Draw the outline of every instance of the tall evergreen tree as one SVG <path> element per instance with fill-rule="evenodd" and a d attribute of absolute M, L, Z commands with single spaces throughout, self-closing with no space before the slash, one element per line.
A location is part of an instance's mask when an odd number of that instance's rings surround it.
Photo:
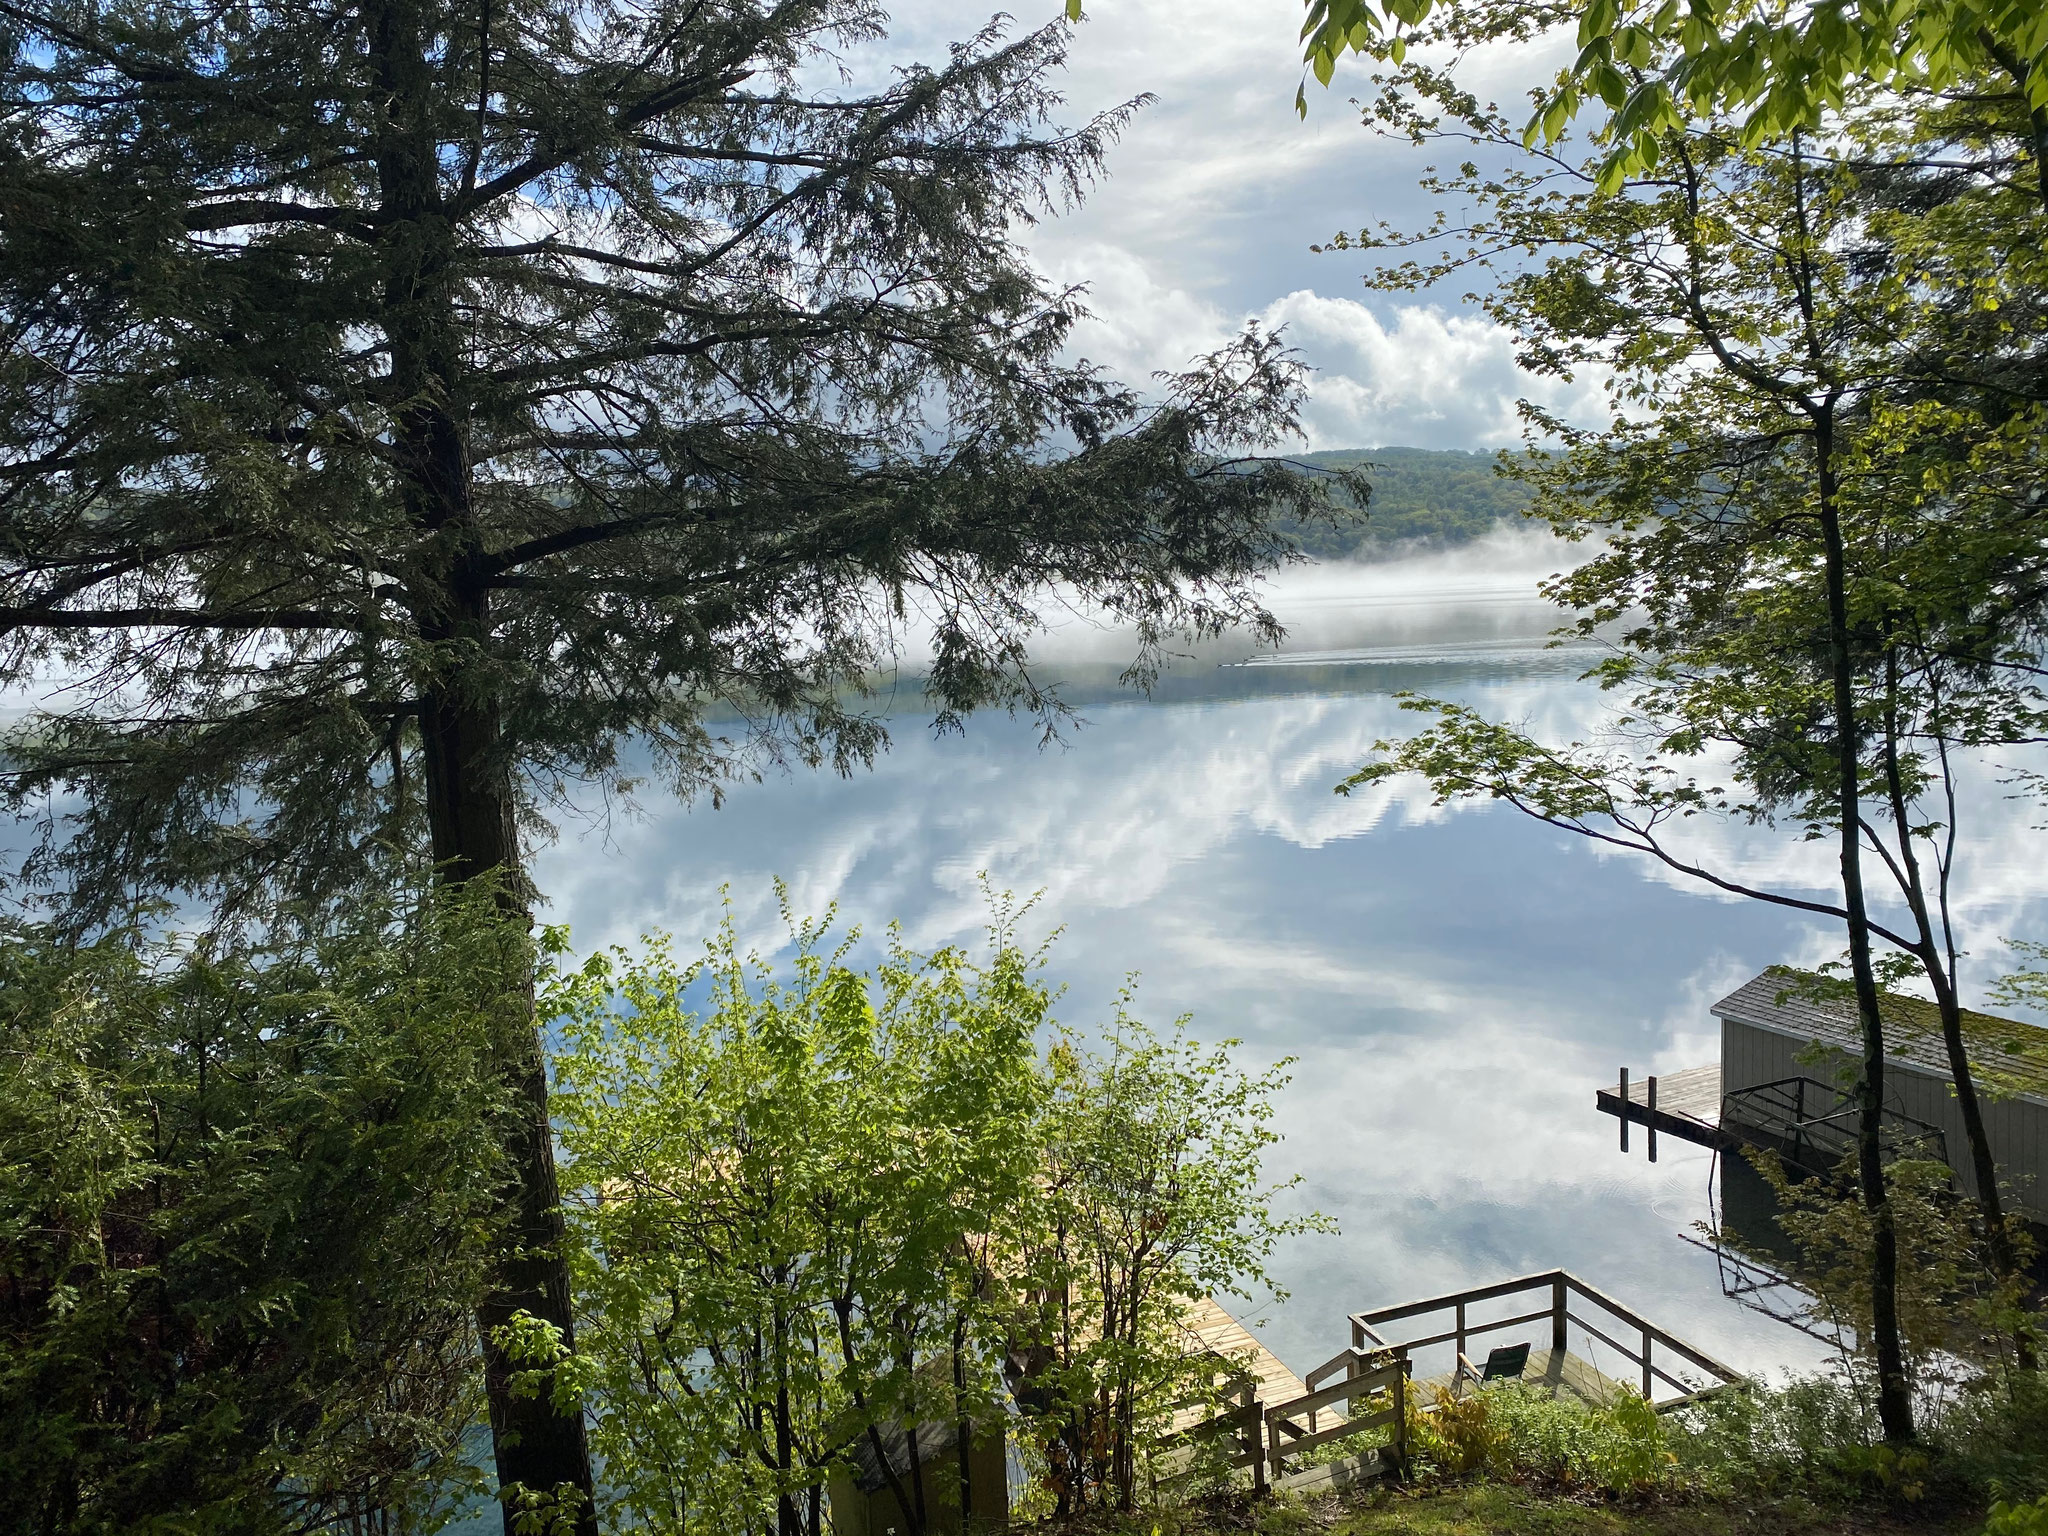
<path fill-rule="evenodd" d="M 623 786 L 622 741 L 644 739 L 669 780 L 689 791 L 786 756 L 850 769 L 883 742 L 857 687 L 908 630 L 931 631 L 930 687 L 943 723 L 989 703 L 1057 711 L 1024 666 L 1024 644 L 1049 593 L 1075 594 L 1137 627 L 1140 675 L 1176 629 L 1269 624 L 1248 579 L 1284 552 L 1272 513 L 1313 514 L 1320 493 L 1276 464 L 1227 458 L 1289 429 L 1298 374 L 1274 338 L 1254 334 L 1163 386 L 1155 405 L 1062 358 L 1078 303 L 1034 275 L 1014 232 L 1082 191 L 1125 113 L 1068 132 L 1049 126 L 1065 31 L 982 32 L 936 65 L 857 85 L 850 51 L 881 36 L 885 16 L 865 0 L 343 0 L 293 5 L 0 0 L 0 509 L 0 685 L 38 676 L 69 684 L 7 744 L 5 797 L 47 816 L 29 867 L 85 925 L 149 889 L 188 888 L 229 906 L 338 899 L 392 861 L 425 856 L 454 882 L 490 872 L 522 920 L 521 820 L 573 782 Z M 487 1333 L 523 1310 L 571 1335 L 540 1050 L 532 1036 L 506 1065 L 526 1096 L 517 1234 L 484 1317 Z M 500 1481 L 541 1499 L 567 1488 L 590 1525 L 582 1417 L 548 1391 L 514 1394 L 512 1363 L 495 1351 L 487 1365 Z"/>

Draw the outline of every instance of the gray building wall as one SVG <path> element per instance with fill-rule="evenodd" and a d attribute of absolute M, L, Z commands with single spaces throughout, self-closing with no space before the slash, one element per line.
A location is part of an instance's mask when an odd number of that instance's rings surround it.
<path fill-rule="evenodd" d="M 2019 1097 L 1981 1102 L 1987 1133 L 2008 1197 L 2009 1208 L 2035 1222 L 2048 1224 L 2048 1104 Z M 1723 1017 L 1722 1022 L 1722 1094 L 1797 1075 L 1846 1087 L 1853 1083 L 1859 1064 L 1842 1052 L 1831 1050 L 1817 1060 L 1803 1062 L 1813 1043 Z M 1886 1064 L 1887 1108 L 1938 1127 L 1944 1132 L 1949 1158 L 1963 1191 L 1974 1199 L 1976 1190 L 1962 1118 L 1949 1079 L 1892 1058 Z"/>

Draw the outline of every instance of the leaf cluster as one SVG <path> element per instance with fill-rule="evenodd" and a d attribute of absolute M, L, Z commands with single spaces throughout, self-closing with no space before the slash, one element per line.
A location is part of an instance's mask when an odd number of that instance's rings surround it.
<path fill-rule="evenodd" d="M 1556 144 L 1583 110 L 1604 109 L 1599 185 L 1609 193 L 1658 164 L 1668 134 L 1737 113 L 1739 141 L 1752 148 L 1802 130 L 1816 132 L 1863 87 L 1874 83 L 1903 94 L 1943 93 L 1997 79 L 2035 165 L 2037 199 L 2048 200 L 2048 22 L 2029 0 L 1830 0 L 1810 5 L 1764 0 L 1586 0 L 1583 5 L 1517 0 L 1506 6 L 1434 6 L 1431 0 L 1306 0 L 1305 60 L 1326 87 L 1343 52 L 1356 50 L 1401 65 L 1414 41 L 1467 45 L 1491 36 L 1528 37 L 1574 24 L 1578 54 L 1549 89 L 1539 93 L 1522 137 L 1525 147 Z M 1297 95 L 1297 110 L 1306 115 L 1305 86 Z"/>

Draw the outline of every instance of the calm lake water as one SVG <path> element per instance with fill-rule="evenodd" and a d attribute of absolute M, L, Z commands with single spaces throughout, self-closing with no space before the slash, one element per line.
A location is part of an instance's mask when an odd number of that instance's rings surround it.
<path fill-rule="evenodd" d="M 1303 1181 L 1293 1198 L 1337 1218 L 1342 1233 L 1290 1242 L 1273 1265 L 1285 1303 L 1239 1304 L 1279 1356 L 1301 1373 L 1348 1343 L 1346 1312 L 1563 1265 L 1743 1370 L 1782 1368 L 1821 1358 L 1811 1340 L 1723 1298 L 1713 1257 L 1680 1237 L 1710 1212 L 1711 1154 L 1665 1138 L 1658 1165 L 1618 1153 L 1615 1121 L 1593 1110 L 1595 1086 L 1718 1059 L 1710 1003 L 1767 964 L 1832 959 L 1841 940 L 1785 911 L 1726 897 L 1493 806 L 1439 810 L 1411 785 L 1344 800 L 1331 791 L 1381 737 L 1411 728 L 1392 695 L 1403 688 L 1458 698 L 1565 739 L 1597 731 L 1605 701 L 1578 677 L 1591 655 L 1543 648 L 1554 615 L 1533 594 L 1555 551 L 1505 540 L 1461 558 L 1295 574 L 1274 592 L 1291 637 L 1277 656 L 1227 643 L 1177 667 L 1148 700 L 1107 686 L 1117 640 L 1074 624 L 1047 645 L 1047 669 L 1068 679 L 1085 722 L 1048 747 L 1027 721 L 975 718 L 962 736 L 935 736 L 907 687 L 886 757 L 853 779 L 802 772 L 735 789 L 720 809 L 648 798 L 640 819 L 564 829 L 535 870 L 580 951 L 660 927 L 689 942 L 714 928 L 725 884 L 748 937 L 767 951 L 781 943 L 770 880 L 787 879 L 801 913 L 827 906 L 871 930 L 895 918 L 914 945 L 979 944 L 985 912 L 977 875 L 1015 893 L 1042 892 L 1031 932 L 1061 928 L 1050 970 L 1068 989 L 1058 1015 L 1079 1028 L 1101 1020 L 1127 974 L 1138 976 L 1137 1012 L 1159 1024 L 1185 1012 L 1202 1038 L 1235 1038 L 1248 1066 L 1296 1057 L 1270 1169 Z M 2048 935 L 2028 808 L 2005 799 L 1994 764 L 1981 773 L 1964 826 L 1963 912 L 1981 983 L 1997 969 L 2003 936 Z M 1748 878 L 1825 890 L 1833 872 L 1826 848 L 1755 829 L 1700 828 L 1698 848 Z"/>

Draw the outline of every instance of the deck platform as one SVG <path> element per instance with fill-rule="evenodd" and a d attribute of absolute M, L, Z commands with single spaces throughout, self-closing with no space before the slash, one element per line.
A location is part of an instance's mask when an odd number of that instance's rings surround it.
<path fill-rule="evenodd" d="M 1520 1381 L 1526 1387 L 1555 1399 L 1570 1398 L 1595 1408 L 1610 1405 L 1630 1390 L 1625 1384 L 1600 1372 L 1592 1363 L 1571 1352 L 1544 1348 L 1532 1348 Z M 1453 1378 L 1447 1375 L 1420 1379 L 1413 1384 L 1422 1404 L 1430 1404 L 1452 1389 Z"/>
<path fill-rule="evenodd" d="M 1161 1479 L 1182 1477 L 1191 1461 L 1178 1447 L 1204 1444 L 1222 1456 L 1222 1469 L 1249 1468 L 1253 1489 L 1341 1486 L 1403 1471 L 1409 1462 L 1409 1415 L 1434 1412 L 1454 1386 L 1451 1377 L 1417 1380 L 1412 1375 L 1415 1351 L 1446 1346 L 1469 1359 L 1479 1337 L 1527 1335 L 1521 1382 L 1554 1398 L 1604 1407 L 1632 1392 L 1663 1412 L 1740 1382 L 1740 1374 L 1567 1271 L 1556 1268 L 1421 1300 L 1349 1314 L 1350 1345 L 1303 1377 L 1296 1377 L 1213 1299 L 1195 1303 L 1182 1314 L 1189 1354 L 1209 1357 L 1212 1385 L 1199 1405 L 1187 1404 L 1166 1447 L 1179 1463 Z M 1614 1352 L 1613 1362 L 1638 1374 L 1627 1384 L 1567 1348 L 1573 1330 Z M 1307 1468 L 1291 1462 L 1322 1447 L 1350 1443 L 1359 1452 Z M 1358 1436 L 1383 1430 L 1386 1444 L 1370 1446 Z M 1535 1348 L 1547 1325 L 1549 1348 Z"/>
<path fill-rule="evenodd" d="M 1648 1080 L 1630 1081 L 1626 1101 L 1621 1097 L 1618 1082 L 1596 1089 L 1596 1107 L 1598 1111 L 1688 1142 L 1718 1150 L 1731 1150 L 1743 1144 L 1743 1140 L 1721 1126 L 1722 1078 L 1719 1063 L 1683 1069 L 1656 1077 L 1656 1108 L 1653 1116 L 1648 1104 Z"/>
<path fill-rule="evenodd" d="M 1180 1320 L 1189 1354 L 1204 1351 L 1245 1365 L 1246 1373 L 1256 1385 L 1251 1396 L 1267 1404 L 1290 1402 L 1308 1393 L 1303 1382 L 1238 1320 L 1212 1297 L 1188 1304 Z M 1202 1421 L 1211 1410 L 1192 1405 L 1176 1412 L 1171 1431 L 1178 1432 Z M 1326 1408 L 1325 1413 L 1340 1417 L 1336 1410 Z"/>

